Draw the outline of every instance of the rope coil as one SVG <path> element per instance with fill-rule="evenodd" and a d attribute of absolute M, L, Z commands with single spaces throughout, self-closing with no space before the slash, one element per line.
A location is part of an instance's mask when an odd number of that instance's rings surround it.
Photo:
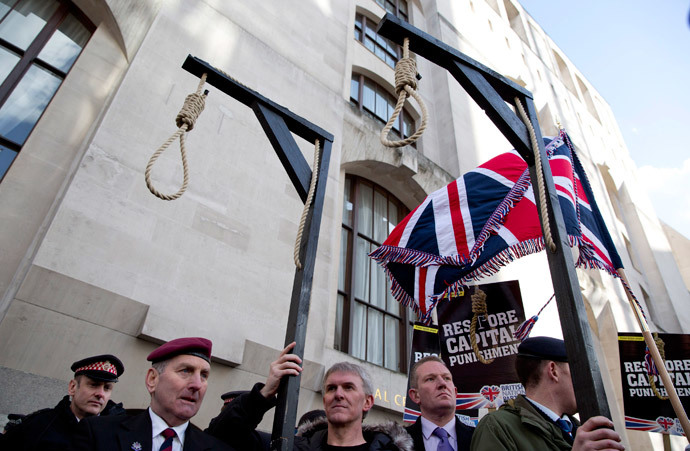
<path fill-rule="evenodd" d="M 395 64 L 395 89 L 398 99 L 394 110 L 388 121 L 382 131 L 380 136 L 380 140 L 382 144 L 388 147 L 402 147 L 416 142 L 426 129 L 428 117 L 428 112 L 422 99 L 416 91 L 417 85 L 417 76 L 416 61 L 409 56 L 409 38 L 405 38 L 403 46 L 403 57 Z M 401 140 L 393 141 L 388 139 L 387 137 L 402 110 L 405 100 L 409 97 L 413 97 L 419 105 L 422 113 L 422 122 L 418 129 L 410 136 Z M 401 128 L 401 136 L 404 131 Z"/>
<path fill-rule="evenodd" d="M 536 171 L 537 175 L 537 185 L 540 202 L 540 214 L 543 232 L 546 244 L 551 252 L 556 252 L 556 245 L 553 239 L 551 231 L 546 200 L 546 194 L 544 177 L 541 157 L 534 128 L 519 98 L 515 97 L 515 104 L 521 118 L 528 130 L 535 158 Z"/>
<path fill-rule="evenodd" d="M 655 367 L 652 372 L 650 367 L 648 369 L 647 374 L 650 385 L 656 397 L 661 400 L 667 400 L 670 398 L 667 396 L 663 396 L 656 385 L 655 378 L 655 373 L 658 374 L 658 371 Z M 655 344 L 663 361 L 667 360 L 666 359 L 665 354 L 665 344 L 663 340 L 659 337 L 657 332 L 654 332 L 653 335 Z M 647 359 L 645 356 L 645 365 L 647 365 Z"/>
<path fill-rule="evenodd" d="M 205 102 L 208 92 L 200 93 L 208 76 L 205 72 L 201 77 L 198 87 L 195 93 L 190 94 L 186 97 L 182 108 L 177 115 L 175 120 L 178 130 L 171 135 L 154 153 L 151 157 L 145 169 L 145 178 L 146 184 L 150 192 L 162 200 L 174 200 L 179 198 L 186 191 L 189 179 L 187 158 L 185 144 L 185 135 L 194 128 L 197 119 L 205 107 Z M 158 191 L 153 185 L 151 178 L 152 167 L 160 155 L 178 138 L 180 142 L 180 148 L 183 170 L 183 182 L 181 187 L 177 193 L 170 195 L 164 194 Z"/>
<path fill-rule="evenodd" d="M 488 312 L 486 301 L 486 293 L 477 287 L 475 293 L 471 295 L 473 317 L 471 321 L 470 334 L 471 345 L 476 356 L 482 364 L 491 364 L 495 359 L 486 359 L 481 355 L 477 341 L 476 327 L 477 325 L 478 317 L 481 316 L 486 319 Z"/>
<path fill-rule="evenodd" d="M 300 260 L 300 251 L 301 243 L 304 232 L 304 228 L 309 208 L 313 200 L 316 184 L 318 179 L 320 160 L 320 142 L 317 138 L 315 142 L 314 161 L 314 168 L 313 170 L 309 189 L 300 221 L 296 240 L 294 248 L 293 256 L 296 267 L 301 270 L 302 268 L 302 264 Z"/>

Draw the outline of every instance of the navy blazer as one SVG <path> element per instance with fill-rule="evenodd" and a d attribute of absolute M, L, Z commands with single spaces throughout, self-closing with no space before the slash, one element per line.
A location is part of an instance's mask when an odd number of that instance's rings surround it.
<path fill-rule="evenodd" d="M 144 411 L 133 416 L 123 415 L 112 417 L 92 417 L 85 419 L 80 422 L 74 441 L 74 451 L 152 451 L 152 425 L 148 410 Z M 210 450 L 229 451 L 234 450 L 224 443 L 201 430 L 190 423 L 185 431 L 184 451 L 206 451 Z"/>
<path fill-rule="evenodd" d="M 473 432 L 474 432 L 474 428 L 462 423 L 456 416 L 455 423 L 458 448 L 458 451 L 469 451 Z M 404 428 L 413 439 L 415 451 L 425 451 L 424 441 L 422 432 L 421 417 L 420 415 L 415 423 Z"/>

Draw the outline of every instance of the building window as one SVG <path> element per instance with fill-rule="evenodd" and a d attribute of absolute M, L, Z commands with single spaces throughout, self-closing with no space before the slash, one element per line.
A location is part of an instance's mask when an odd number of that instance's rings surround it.
<path fill-rule="evenodd" d="M 395 371 L 405 372 L 409 355 L 409 312 L 390 294 L 390 282 L 384 271 L 368 254 L 380 246 L 397 224 L 408 212 L 402 203 L 380 186 L 361 178 L 349 175 L 345 179 L 342 226 L 335 341 L 334 347 L 355 357 Z"/>
<path fill-rule="evenodd" d="M 409 22 L 408 7 L 406 0 L 376 0 L 377 5 L 378 4 L 386 10 L 386 12 L 391 13 L 404 20 Z"/>
<path fill-rule="evenodd" d="M 361 14 L 357 14 L 355 20 L 355 38 L 363 44 L 368 49 L 391 67 L 394 68 L 396 63 L 400 57 L 401 51 L 400 46 L 381 36 L 376 33 L 376 25 L 372 20 Z"/>
<path fill-rule="evenodd" d="M 525 29 L 523 25 L 520 13 L 510 0 L 504 0 L 504 4 L 510 25 L 511 29 L 518 35 L 523 42 L 528 43 L 528 41 Z"/>
<path fill-rule="evenodd" d="M 71 2 L 59 0 L 5 0 L 0 3 L 0 180 L 2 179 L 77 58 L 96 28 Z"/>
<path fill-rule="evenodd" d="M 570 92 L 576 96 L 577 94 L 570 71 L 567 64 L 563 59 L 557 52 L 553 51 L 553 54 L 556 61 L 561 80 L 565 86 Z"/>
<path fill-rule="evenodd" d="M 384 124 L 386 124 L 393 113 L 397 102 L 397 98 L 390 94 L 386 89 L 360 74 L 352 74 L 351 85 L 350 100 L 362 110 L 367 111 Z M 411 136 L 414 132 L 414 121 L 408 112 L 403 108 L 392 128 L 393 132 L 401 137 L 401 129 L 403 138 Z M 411 146 L 416 147 L 415 142 Z"/>

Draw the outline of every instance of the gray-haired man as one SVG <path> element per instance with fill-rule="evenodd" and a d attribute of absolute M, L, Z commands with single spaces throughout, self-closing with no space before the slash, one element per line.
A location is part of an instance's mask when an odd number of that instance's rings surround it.
<path fill-rule="evenodd" d="M 323 380 L 323 401 L 326 418 L 319 422 L 315 422 L 312 427 L 294 438 L 294 450 L 318 450 L 346 448 L 356 450 L 380 450 L 405 451 L 412 450 L 412 440 L 399 424 L 392 422 L 380 425 L 362 425 L 363 419 L 374 404 L 372 381 L 365 369 L 358 365 L 347 362 L 339 362 L 328 369 Z M 271 364 L 269 375 L 265 384 L 256 384 L 251 392 L 236 399 L 217 419 L 208 431 L 237 449 L 248 450 L 259 450 L 264 449 L 254 430 L 262 418 L 264 413 L 276 404 L 275 397 L 282 377 L 298 375 L 302 371 L 301 360 L 297 355 L 289 353 L 294 346 L 293 342 L 283 350 L 277 360 Z"/>

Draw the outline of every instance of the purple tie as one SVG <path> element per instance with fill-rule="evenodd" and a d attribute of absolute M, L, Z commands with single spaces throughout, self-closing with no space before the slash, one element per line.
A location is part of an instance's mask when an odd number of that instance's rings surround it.
<path fill-rule="evenodd" d="M 160 451 L 172 451 L 173 447 L 172 448 L 173 440 L 176 435 L 175 431 L 171 428 L 167 428 L 161 433 L 165 438 L 165 439 L 159 450 Z"/>
<path fill-rule="evenodd" d="M 433 434 L 440 439 L 437 449 L 437 451 L 454 451 L 448 440 L 448 432 L 441 427 L 437 427 L 433 432 Z"/>

